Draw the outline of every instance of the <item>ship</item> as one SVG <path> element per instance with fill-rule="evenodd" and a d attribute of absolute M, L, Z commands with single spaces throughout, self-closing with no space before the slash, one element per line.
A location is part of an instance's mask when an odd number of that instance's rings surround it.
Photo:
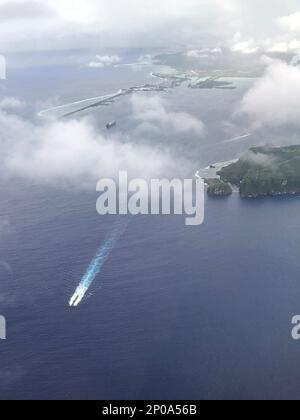
<path fill-rule="evenodd" d="M 106 124 L 106 129 L 110 130 L 111 129 L 116 127 L 117 123 L 116 121 L 112 121 L 114 122 L 110 122 Z"/>

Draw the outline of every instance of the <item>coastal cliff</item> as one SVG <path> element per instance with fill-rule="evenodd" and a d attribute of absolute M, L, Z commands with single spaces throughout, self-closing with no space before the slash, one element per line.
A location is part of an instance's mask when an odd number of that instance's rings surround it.
<path fill-rule="evenodd" d="M 253 198 L 263 196 L 272 196 L 296 194 L 300 193 L 300 145 L 280 147 L 272 147 L 268 146 L 252 148 L 237 161 L 223 168 L 217 173 L 221 182 L 230 186 L 230 184 L 238 187 L 241 196 L 247 198 Z"/>
<path fill-rule="evenodd" d="M 222 180 L 216 179 L 206 179 L 205 181 L 208 187 L 207 188 L 207 193 L 209 196 L 218 197 L 226 197 L 231 195 L 233 191 L 231 187 L 228 183 L 223 182 Z"/>

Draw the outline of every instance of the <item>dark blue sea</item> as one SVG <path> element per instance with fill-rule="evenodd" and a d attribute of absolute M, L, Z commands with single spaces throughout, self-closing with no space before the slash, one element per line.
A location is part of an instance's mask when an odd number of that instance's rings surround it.
<path fill-rule="evenodd" d="M 96 212 L 97 192 L 62 188 L 17 179 L 12 182 L 0 181 L 0 311 L 7 319 L 7 341 L 0 341 L 0 399 L 263 399 L 300 398 L 300 372 L 297 367 L 300 356 L 300 343 L 291 340 L 291 318 L 300 312 L 300 197 L 241 200 L 237 194 L 225 200 L 206 199 L 204 225 L 197 227 L 186 227 L 182 216 L 138 216 L 133 219 L 113 250 L 82 304 L 70 309 L 68 302 L 96 251 L 112 228 L 114 217 L 100 217 Z M 194 169 L 222 159 L 226 160 L 248 147 L 248 143 L 217 147 L 220 137 L 213 120 L 226 117 L 228 105 L 235 103 L 237 92 L 192 91 L 188 101 L 180 89 L 173 93 L 174 106 L 196 113 L 212 128 L 199 145 L 196 138 L 176 139 L 173 149 L 184 150 Z M 25 72 L 13 69 L 5 87 L 8 93 L 19 83 L 22 98 L 32 99 L 35 83 L 39 86 L 46 73 L 28 68 Z M 147 79 L 146 74 L 119 69 L 115 84 L 120 85 Z M 49 88 L 64 86 L 65 74 L 71 69 L 57 69 L 51 75 L 55 80 Z M 126 114 L 130 108 L 117 104 L 124 130 L 130 129 Z M 92 89 L 83 86 L 77 97 L 89 97 Z M 101 110 L 95 110 L 96 114 L 106 122 Z M 65 99 L 70 98 L 74 81 Z M 73 77 L 80 83 L 80 72 Z M 116 110 L 104 110 L 112 115 Z"/>

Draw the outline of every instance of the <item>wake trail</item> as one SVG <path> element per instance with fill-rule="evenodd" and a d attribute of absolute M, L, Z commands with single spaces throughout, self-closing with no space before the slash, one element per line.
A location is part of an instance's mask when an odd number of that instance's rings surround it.
<path fill-rule="evenodd" d="M 243 135 L 229 139 L 230 140 L 226 140 L 222 143 L 231 143 L 235 142 L 248 138 L 252 136 L 253 135 L 249 133 L 244 135 Z"/>
<path fill-rule="evenodd" d="M 127 216 L 121 216 L 117 221 L 111 232 L 107 236 L 103 244 L 99 248 L 95 255 L 86 272 L 69 302 L 69 306 L 75 307 L 79 305 L 81 302 L 97 276 L 100 272 L 102 268 L 116 244 L 127 228 L 132 219 L 131 217 Z"/>

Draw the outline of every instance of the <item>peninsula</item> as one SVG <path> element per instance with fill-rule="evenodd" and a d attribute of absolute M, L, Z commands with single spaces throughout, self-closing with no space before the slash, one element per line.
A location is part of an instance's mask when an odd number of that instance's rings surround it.
<path fill-rule="evenodd" d="M 252 148 L 239 159 L 222 167 L 217 166 L 217 172 L 214 168 L 215 177 L 208 173 L 204 176 L 205 180 L 208 185 L 208 194 L 214 196 L 223 196 L 230 195 L 233 188 L 238 188 L 240 195 L 244 198 L 252 198 L 264 196 L 294 195 L 300 193 L 300 145 L 279 147 L 269 146 L 256 147 Z M 197 171 L 198 176 L 203 176 L 201 171 Z M 216 164 L 209 167 L 212 168 L 220 164 Z"/>

